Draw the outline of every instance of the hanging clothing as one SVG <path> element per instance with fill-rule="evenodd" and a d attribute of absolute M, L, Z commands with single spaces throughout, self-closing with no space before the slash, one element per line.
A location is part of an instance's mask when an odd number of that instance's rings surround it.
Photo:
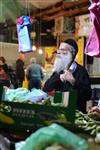
<path fill-rule="evenodd" d="M 92 3 L 90 7 L 89 8 L 91 16 L 91 18 L 93 22 L 93 28 L 87 43 L 86 45 L 85 52 L 87 55 L 96 57 L 100 57 L 100 32 L 99 34 L 100 30 L 100 2 L 95 1 L 98 3 Z"/>
<path fill-rule="evenodd" d="M 18 18 L 17 22 L 17 26 L 18 40 L 19 48 L 19 52 L 26 53 L 27 52 L 31 52 L 32 51 L 32 47 L 30 35 L 32 24 L 32 22 L 30 21 L 32 21 L 29 16 L 20 16 L 22 17 Z"/>

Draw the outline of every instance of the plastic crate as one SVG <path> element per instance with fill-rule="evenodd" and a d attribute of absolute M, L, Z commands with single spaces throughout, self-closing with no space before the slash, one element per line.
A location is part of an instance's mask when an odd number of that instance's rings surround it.
<path fill-rule="evenodd" d="M 3 89 L 3 86 L 1 84 L 0 87 L 0 102 L 2 98 Z"/>
<path fill-rule="evenodd" d="M 23 129 L 27 130 L 27 129 L 31 130 L 40 128 L 41 127 L 49 125 L 54 122 L 57 122 L 59 119 L 62 123 L 64 118 L 66 121 L 74 123 L 75 117 L 76 102 L 77 98 L 77 92 L 75 91 L 71 91 L 69 95 L 68 105 L 67 107 L 57 106 L 49 106 L 37 104 L 33 104 L 21 103 L 15 102 L 1 101 L 0 104 L 0 127 L 4 127 L 16 129 Z"/>

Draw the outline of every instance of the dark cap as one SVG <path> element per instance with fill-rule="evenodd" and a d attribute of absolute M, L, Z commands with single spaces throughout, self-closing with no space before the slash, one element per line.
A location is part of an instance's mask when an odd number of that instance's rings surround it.
<path fill-rule="evenodd" d="M 78 50 L 78 46 L 75 40 L 71 39 L 68 39 L 63 42 L 66 43 L 70 45 L 75 49 L 77 55 Z"/>

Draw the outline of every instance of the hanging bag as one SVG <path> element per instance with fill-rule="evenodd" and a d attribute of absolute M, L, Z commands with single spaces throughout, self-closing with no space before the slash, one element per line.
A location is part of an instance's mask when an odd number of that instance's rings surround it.
<path fill-rule="evenodd" d="M 27 52 L 31 52 L 32 50 L 32 46 L 30 37 L 30 33 L 32 24 L 32 22 L 29 16 L 20 16 L 22 17 L 18 18 L 17 22 L 17 26 L 18 40 L 19 48 L 19 52 L 26 53 Z"/>
<path fill-rule="evenodd" d="M 95 1 L 98 3 L 92 3 L 90 7 L 89 8 L 91 16 L 91 18 L 93 22 L 93 28 L 88 40 L 87 45 L 86 43 L 85 53 L 90 56 L 99 57 L 100 57 L 100 30 L 99 32 L 100 28 L 100 2 Z"/>

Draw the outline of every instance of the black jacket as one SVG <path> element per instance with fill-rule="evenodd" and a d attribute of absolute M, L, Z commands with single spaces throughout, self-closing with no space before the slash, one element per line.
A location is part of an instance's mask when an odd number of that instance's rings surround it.
<path fill-rule="evenodd" d="M 23 81 L 25 77 L 24 66 L 24 62 L 20 59 L 19 58 L 16 62 L 16 76 L 17 80 Z"/>
<path fill-rule="evenodd" d="M 75 79 L 76 80 L 74 85 L 73 86 L 68 82 L 62 82 L 60 79 L 60 74 L 64 72 L 62 70 L 59 74 L 56 72 L 54 72 L 51 76 L 45 83 L 43 90 L 46 92 L 49 92 L 53 90 L 58 91 L 62 91 L 62 92 L 71 90 L 72 89 L 76 89 L 78 93 L 77 104 L 77 108 L 81 111 L 85 113 L 86 111 L 86 101 L 90 100 L 92 92 L 91 87 L 89 76 L 86 69 L 82 66 L 78 64 L 77 63 L 77 67 L 74 73 L 73 74 L 73 75 Z"/>

